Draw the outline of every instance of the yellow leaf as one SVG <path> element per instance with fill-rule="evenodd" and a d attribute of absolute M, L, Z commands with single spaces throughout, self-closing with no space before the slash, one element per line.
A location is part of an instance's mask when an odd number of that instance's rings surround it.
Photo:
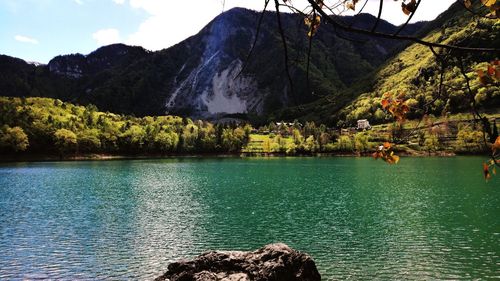
<path fill-rule="evenodd" d="M 482 4 L 488 7 L 492 7 L 491 6 L 495 5 L 496 1 L 497 0 L 481 0 Z"/>
<path fill-rule="evenodd" d="M 304 17 L 304 22 L 306 26 L 310 27 L 311 23 L 310 19 L 308 18 L 310 17 L 306 17 L 305 19 Z"/>
<path fill-rule="evenodd" d="M 395 164 L 399 164 L 398 163 L 400 159 L 400 157 L 396 155 L 393 155 L 392 157 L 394 161 Z"/>

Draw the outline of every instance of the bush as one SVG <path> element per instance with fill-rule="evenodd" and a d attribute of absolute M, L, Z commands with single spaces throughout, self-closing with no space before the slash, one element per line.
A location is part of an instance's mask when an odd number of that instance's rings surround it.
<path fill-rule="evenodd" d="M 29 144 L 28 136 L 25 134 L 23 129 L 19 127 L 15 127 L 11 128 L 7 126 L 2 130 L 0 132 L 0 147 L 5 149 L 10 150 L 15 152 L 24 151 L 28 148 Z"/>

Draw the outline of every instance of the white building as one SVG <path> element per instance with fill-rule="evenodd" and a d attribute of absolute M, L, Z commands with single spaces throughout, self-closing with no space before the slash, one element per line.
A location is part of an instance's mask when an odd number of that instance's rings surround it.
<path fill-rule="evenodd" d="M 363 120 L 358 120 L 357 123 L 357 129 L 360 130 L 366 130 L 371 129 L 371 127 L 369 121 L 365 119 L 361 119 Z"/>

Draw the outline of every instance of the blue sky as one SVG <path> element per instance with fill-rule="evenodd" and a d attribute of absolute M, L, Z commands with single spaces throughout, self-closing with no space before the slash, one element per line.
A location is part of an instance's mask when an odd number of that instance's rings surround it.
<path fill-rule="evenodd" d="M 88 53 L 96 49 L 101 44 L 93 38 L 92 34 L 104 28 L 118 28 L 124 33 L 132 33 L 149 16 L 145 11 L 133 8 L 128 5 L 118 5 L 110 0 L 89 0 L 80 4 L 72 0 L 0 0 L 0 53 L 18 57 L 30 61 L 47 62 L 56 55 L 80 52 L 81 53 Z"/>
<path fill-rule="evenodd" d="M 101 46 L 119 42 L 131 45 L 139 45 L 151 50 L 158 50 L 171 46 L 196 33 L 220 12 L 239 6 L 257 10 L 262 9 L 263 0 L 226 0 L 224 7 L 221 0 L 30 0 L 0 0 L 0 53 L 30 61 L 46 63 L 52 58 L 61 54 L 80 53 L 87 54 Z M 414 20 L 432 20 L 455 0 L 424 0 Z M 386 1 L 383 18 L 395 24 L 399 24 L 406 20 L 399 2 Z M 376 13 L 378 5 L 376 0 L 370 0 L 365 11 Z M 297 0 L 292 3 L 298 6 L 302 6 L 305 0 Z"/>

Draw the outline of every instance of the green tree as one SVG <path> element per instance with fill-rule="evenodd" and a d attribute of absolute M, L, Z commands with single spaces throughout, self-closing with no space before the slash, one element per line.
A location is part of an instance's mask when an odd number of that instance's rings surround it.
<path fill-rule="evenodd" d="M 154 140 L 155 144 L 156 147 L 162 152 L 170 152 L 175 151 L 179 142 L 179 137 L 177 133 L 173 132 L 160 131 L 157 135 L 156 135 Z"/>
<path fill-rule="evenodd" d="M 459 131 L 457 134 L 457 140 L 455 149 L 458 151 L 467 152 L 478 152 L 483 150 L 483 133 L 479 130 L 475 130 L 469 125 L 463 125 L 465 126 L 460 126 Z"/>
<path fill-rule="evenodd" d="M 298 129 L 293 129 L 292 134 L 293 139 L 294 143 L 298 146 L 302 144 L 304 140 L 304 139 L 301 133 Z"/>
<path fill-rule="evenodd" d="M 338 146 L 339 150 L 344 151 L 352 151 L 354 148 L 352 141 L 350 137 L 343 135 L 345 136 L 340 136 L 338 140 Z"/>
<path fill-rule="evenodd" d="M 359 133 L 355 135 L 354 146 L 355 144 L 355 149 L 360 152 L 365 152 L 369 150 L 370 146 L 369 147 L 368 137 L 363 133 Z"/>
<path fill-rule="evenodd" d="M 222 146 L 223 150 L 229 152 L 233 152 L 237 150 L 238 148 L 238 141 L 234 134 L 233 130 L 229 128 L 225 128 L 224 130 L 223 128 L 222 139 Z"/>
<path fill-rule="evenodd" d="M 29 144 L 28 136 L 24 132 L 24 130 L 20 127 L 15 127 L 11 128 L 7 126 L 4 130 L 0 131 L 0 146 L 8 150 L 11 150 L 15 152 L 24 151 L 28 148 Z"/>
<path fill-rule="evenodd" d="M 320 134 L 319 141 L 320 150 L 323 151 L 324 147 L 329 143 L 331 142 L 331 138 L 330 134 L 326 133 L 327 132 L 323 132 Z"/>
<path fill-rule="evenodd" d="M 216 150 L 217 148 L 217 142 L 216 131 L 215 127 L 211 124 L 207 122 L 203 124 L 203 127 L 200 127 L 198 138 L 197 148 L 198 150 L 202 150 L 204 152 L 211 152 Z"/>
<path fill-rule="evenodd" d="M 275 153 L 280 152 L 280 150 L 279 139 L 278 141 L 275 137 L 275 139 L 272 139 L 274 140 L 270 142 L 270 152 Z"/>
<path fill-rule="evenodd" d="M 286 152 L 287 144 L 288 143 L 287 140 L 280 135 L 278 135 L 274 140 L 274 141 L 278 146 L 277 151 L 282 153 L 285 152 Z"/>
<path fill-rule="evenodd" d="M 124 145 L 130 149 L 134 150 L 139 149 L 143 146 L 145 137 L 146 135 L 145 131 L 142 126 L 136 125 L 131 125 L 125 132 L 121 134 L 120 138 Z"/>
<path fill-rule="evenodd" d="M 296 153 L 296 149 L 297 147 L 294 142 L 289 142 L 286 146 L 286 154 L 288 155 L 292 155 Z"/>
<path fill-rule="evenodd" d="M 304 126 L 304 136 L 308 136 L 315 135 L 316 133 L 316 124 L 313 122 L 306 122 Z"/>
<path fill-rule="evenodd" d="M 73 132 L 69 130 L 65 129 L 58 129 L 54 134 L 54 138 L 55 144 L 58 150 L 62 153 L 66 153 L 76 151 L 78 142 L 77 141 L 77 135 Z"/>
<path fill-rule="evenodd" d="M 81 132 L 77 134 L 78 142 L 78 147 L 80 151 L 85 152 L 96 152 L 100 150 L 101 148 L 100 132 L 96 129 L 90 129 Z"/>
<path fill-rule="evenodd" d="M 253 129 L 253 128 L 250 124 L 246 124 L 243 128 L 243 129 L 245 133 L 245 142 L 248 142 L 250 138 L 251 133 Z"/>
<path fill-rule="evenodd" d="M 185 127 L 182 133 L 182 147 L 184 151 L 190 152 L 194 151 L 197 147 L 196 146 L 198 140 L 199 128 L 195 125 L 193 123 L 189 118 L 185 121 L 188 123 Z"/>
<path fill-rule="evenodd" d="M 433 134 L 427 134 L 427 135 L 424 142 L 424 148 L 430 153 L 439 150 L 440 146 L 439 140 L 437 136 Z"/>
<path fill-rule="evenodd" d="M 317 143 L 313 135 L 310 135 L 305 141 L 304 146 L 304 150 L 307 152 L 315 153 L 317 147 Z"/>
<path fill-rule="evenodd" d="M 118 126 L 114 123 L 113 124 L 109 123 L 110 124 L 106 123 L 105 127 L 102 129 L 101 134 L 101 144 L 103 148 L 107 151 L 114 151 L 119 148 L 118 147 L 118 142 L 120 134 L 120 130 Z"/>
<path fill-rule="evenodd" d="M 239 127 L 235 129 L 234 130 L 233 134 L 237 141 L 237 145 L 240 149 L 248 140 L 245 130 L 242 128 Z"/>

